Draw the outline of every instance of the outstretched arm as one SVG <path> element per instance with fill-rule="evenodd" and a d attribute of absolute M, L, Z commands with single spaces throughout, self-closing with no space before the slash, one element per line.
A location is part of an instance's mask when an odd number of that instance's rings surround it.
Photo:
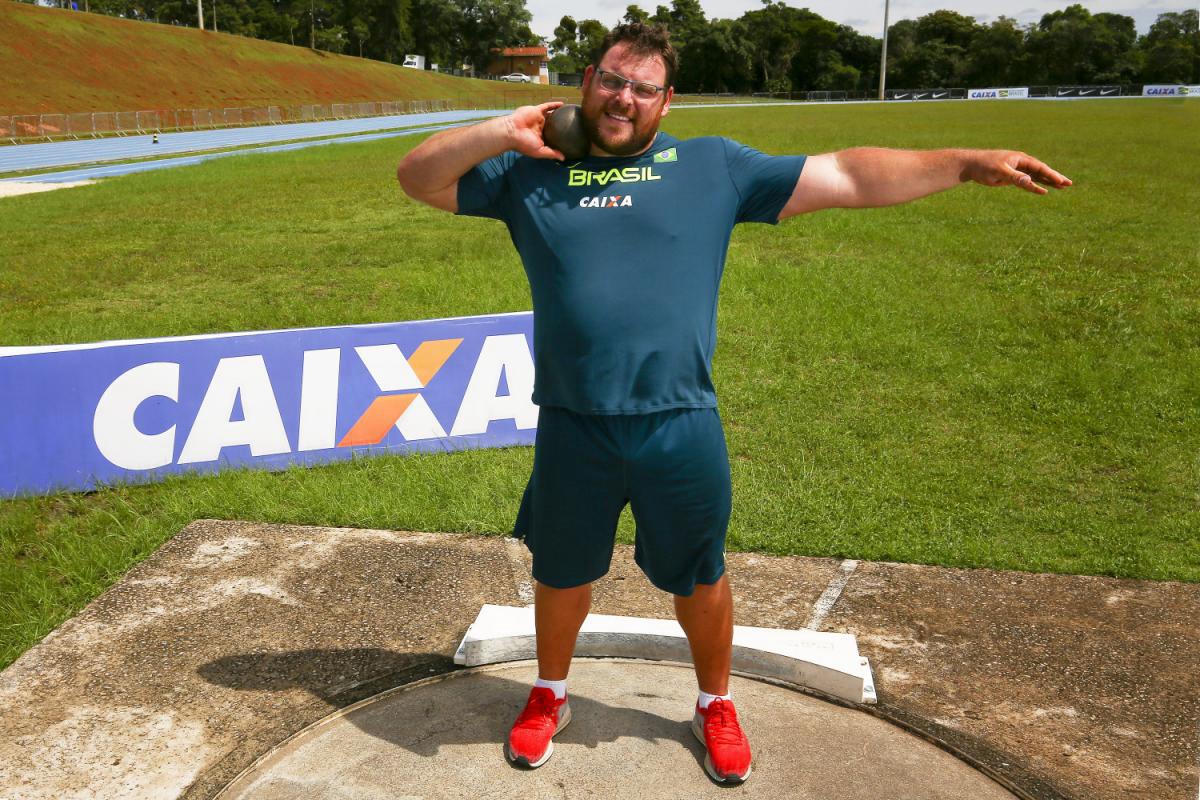
<path fill-rule="evenodd" d="M 440 131 L 415 148 L 398 164 L 397 176 L 402 188 L 410 197 L 434 207 L 454 213 L 458 210 L 457 191 L 459 179 L 474 167 L 487 159 L 512 149 L 536 158 L 565 159 L 561 153 L 546 146 L 541 136 L 547 114 L 563 104 L 556 101 L 534 106 L 519 107 L 510 115 L 491 119 L 471 126 Z"/>
<path fill-rule="evenodd" d="M 1046 194 L 1044 185 L 1060 189 L 1072 185 L 1070 180 L 1037 159 L 1017 151 L 953 149 L 929 151 L 910 151 L 863 147 L 808 157 L 790 199 L 780 214 L 779 219 L 828 208 L 862 208 L 892 205 L 911 201 L 952 187 L 962 182 L 973 181 L 990 186 L 1013 185 L 1036 194 Z"/>

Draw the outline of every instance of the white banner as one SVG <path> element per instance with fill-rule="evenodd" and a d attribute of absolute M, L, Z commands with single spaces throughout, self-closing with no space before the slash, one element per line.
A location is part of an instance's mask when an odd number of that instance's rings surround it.
<path fill-rule="evenodd" d="M 1168 96 L 1172 97 L 1187 96 L 1200 96 L 1200 86 L 1172 85 L 1147 85 L 1143 87 L 1143 96 Z"/>
<path fill-rule="evenodd" d="M 1013 87 L 1011 88 L 994 88 L 974 89 L 968 90 L 968 99 L 1019 99 L 1028 98 L 1030 90 L 1026 87 Z"/>

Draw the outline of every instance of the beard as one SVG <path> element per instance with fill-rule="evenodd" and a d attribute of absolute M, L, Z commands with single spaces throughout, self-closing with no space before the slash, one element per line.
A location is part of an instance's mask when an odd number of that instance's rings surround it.
<path fill-rule="evenodd" d="M 638 123 L 642 116 L 641 110 L 637 111 L 628 135 L 623 138 L 607 137 L 600 131 L 600 124 L 607 109 L 605 103 L 592 110 L 585 104 L 582 108 L 582 115 L 583 126 L 590 142 L 597 147 L 614 156 L 626 156 L 636 154 L 647 148 L 657 133 L 657 124 L 652 124 L 647 130 L 640 129 Z M 649 112 L 655 115 L 651 119 L 657 119 L 657 112 Z"/>

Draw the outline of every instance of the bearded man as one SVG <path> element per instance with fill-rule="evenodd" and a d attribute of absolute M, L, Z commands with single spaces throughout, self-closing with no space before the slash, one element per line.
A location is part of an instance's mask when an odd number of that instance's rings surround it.
<path fill-rule="evenodd" d="M 670 107 L 678 59 L 663 28 L 629 23 L 613 29 L 584 75 L 581 110 L 592 150 L 582 161 L 569 164 L 541 138 L 545 120 L 561 103 L 522 107 L 509 116 L 438 133 L 413 150 L 399 165 L 398 178 L 407 195 L 451 213 L 493 218 L 505 224 L 524 264 L 534 301 L 535 402 L 539 407 L 533 468 L 513 530 L 532 552 L 538 678 L 504 745 L 510 762 L 532 768 L 545 764 L 553 752 L 552 739 L 572 718 L 565 685 L 579 629 L 590 608 L 591 583 L 608 572 L 618 518 L 628 502 L 636 522 L 635 561 L 655 586 L 674 595 L 675 614 L 690 644 L 699 690 L 691 728 L 707 750 L 705 769 L 717 783 L 741 783 L 751 774 L 751 750 L 729 693 L 733 629 L 732 592 L 725 572 L 724 545 L 731 504 L 730 467 L 711 374 L 718 290 L 732 229 L 739 222 L 771 223 L 819 209 L 875 207 L 907 202 L 970 180 L 991 186 L 1013 185 L 1038 194 L 1072 183 L 1045 164 L 1020 152 L 963 150 L 911 151 L 859 148 L 814 156 L 769 156 L 720 136 L 679 140 L 658 130 Z"/>

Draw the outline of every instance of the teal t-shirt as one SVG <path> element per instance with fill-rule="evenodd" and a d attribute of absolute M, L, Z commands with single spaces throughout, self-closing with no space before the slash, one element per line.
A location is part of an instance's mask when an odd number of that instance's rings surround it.
<path fill-rule="evenodd" d="M 534 313 L 535 405 L 560 407 L 586 414 L 638 414 L 674 408 L 716 407 L 711 367 L 716 338 L 717 297 L 732 229 L 737 222 L 775 222 L 792 193 L 804 164 L 805 156 L 770 156 L 722 137 L 680 140 L 660 131 L 649 151 L 635 157 L 593 157 L 567 164 L 508 152 L 479 164 L 458 181 L 458 213 L 503 220 L 520 255 L 530 283 Z"/>

